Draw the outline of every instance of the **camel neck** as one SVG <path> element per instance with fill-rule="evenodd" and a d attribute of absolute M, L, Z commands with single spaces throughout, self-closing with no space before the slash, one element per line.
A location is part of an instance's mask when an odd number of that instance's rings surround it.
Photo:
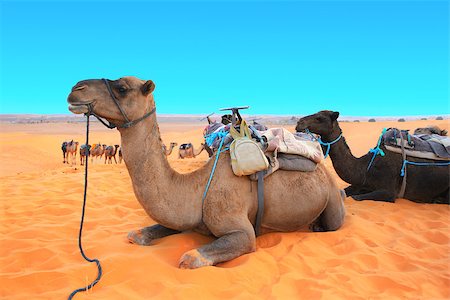
<path fill-rule="evenodd" d="M 163 151 L 159 128 L 155 114 L 130 128 L 119 129 L 121 136 L 123 158 L 130 175 L 136 197 L 146 211 L 155 221 L 164 226 L 177 230 L 183 230 L 188 227 L 192 228 L 201 222 L 201 198 L 204 187 L 194 184 L 196 177 L 204 177 L 206 182 L 207 173 L 199 171 L 188 174 L 180 174 L 171 168 Z M 189 176 L 193 181 L 185 179 Z"/>
<path fill-rule="evenodd" d="M 353 155 L 348 145 L 344 136 L 342 136 L 337 142 L 332 145 L 329 154 L 332 161 L 333 166 L 340 178 L 346 182 L 352 184 L 363 184 L 368 161 L 367 155 L 357 158 Z M 341 129 L 338 130 L 334 130 L 333 134 L 327 137 L 328 138 L 333 141 L 337 139 L 342 133 Z"/>

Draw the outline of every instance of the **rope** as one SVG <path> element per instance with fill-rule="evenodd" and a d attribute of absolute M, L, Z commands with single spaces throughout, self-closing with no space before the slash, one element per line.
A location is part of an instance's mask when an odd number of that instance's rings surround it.
<path fill-rule="evenodd" d="M 227 150 L 228 149 L 221 149 L 224 141 L 224 137 L 226 136 L 222 136 L 221 141 L 219 146 L 218 151 L 216 154 L 216 156 L 211 173 L 206 186 L 202 199 L 202 207 L 208 191 L 216 168 L 217 162 L 221 152 L 223 152 Z"/>
<path fill-rule="evenodd" d="M 382 132 L 378 140 L 377 145 L 375 148 L 371 148 L 369 151 L 369 153 L 373 153 L 373 155 L 369 164 L 367 168 L 367 171 L 369 171 L 376 156 L 379 155 L 383 157 L 385 156 L 384 150 L 380 149 L 380 145 L 382 140 L 383 135 L 386 133 L 386 128 L 383 128 Z"/>
<path fill-rule="evenodd" d="M 89 159 L 86 159 L 85 167 L 84 188 L 84 195 L 80 225 L 78 240 L 78 244 L 81 254 L 86 261 L 90 262 L 94 262 L 97 264 L 98 272 L 97 278 L 90 284 L 84 287 L 76 289 L 69 295 L 68 299 L 70 300 L 79 292 L 86 291 L 91 288 L 98 283 L 102 275 L 102 270 L 99 259 L 91 259 L 86 256 L 82 247 L 82 232 L 84 220 L 85 212 L 86 201 L 88 181 L 88 163 Z M 88 145 L 89 139 L 89 118 L 90 114 L 88 112 L 86 115 L 87 119 L 86 126 L 86 145 Z"/>
<path fill-rule="evenodd" d="M 320 137 L 317 140 L 319 143 L 320 144 L 327 147 L 326 154 L 325 152 L 324 158 L 325 160 L 328 156 L 331 148 L 331 145 L 335 144 L 337 142 L 341 139 L 342 135 L 342 133 L 338 136 L 339 137 L 331 142 L 323 142 Z"/>
<path fill-rule="evenodd" d="M 419 166 L 449 166 L 450 164 L 450 162 L 435 163 L 421 162 L 417 162 L 409 161 L 405 159 L 402 166 L 400 174 L 403 177 L 405 174 L 405 169 L 407 164 Z"/>

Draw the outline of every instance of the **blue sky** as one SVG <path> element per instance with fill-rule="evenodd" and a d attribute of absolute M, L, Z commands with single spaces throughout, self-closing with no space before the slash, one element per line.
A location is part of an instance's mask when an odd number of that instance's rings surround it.
<path fill-rule="evenodd" d="M 0 65 L 0 113 L 34 113 L 41 114 L 68 113 L 66 99 L 71 87 L 79 80 L 103 77 L 113 79 L 128 75 L 153 80 L 156 84 L 155 95 L 158 113 L 192 114 L 216 112 L 220 108 L 235 105 L 250 105 L 249 114 L 271 114 L 304 115 L 324 109 L 337 110 L 344 115 L 372 116 L 449 114 L 449 1 L 211 1 L 95 1 L 0 1 Z"/>

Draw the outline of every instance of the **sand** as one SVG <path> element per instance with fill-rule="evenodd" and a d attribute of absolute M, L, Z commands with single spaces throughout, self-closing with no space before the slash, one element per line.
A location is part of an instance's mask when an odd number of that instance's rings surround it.
<path fill-rule="evenodd" d="M 83 235 L 83 243 L 87 256 L 101 259 L 104 274 L 100 283 L 87 293 L 78 294 L 75 299 L 368 299 L 448 299 L 450 295 L 450 217 L 448 205 L 417 204 L 400 198 L 395 204 L 370 201 L 357 202 L 348 196 L 345 201 L 347 214 L 344 226 L 336 232 L 319 233 L 305 232 L 267 234 L 257 238 L 257 251 L 217 266 L 191 270 L 181 270 L 176 267 L 182 253 L 211 241 L 211 238 L 194 233 L 185 233 L 158 240 L 154 246 L 144 247 L 129 244 L 125 238 L 128 232 L 154 223 L 143 211 L 134 196 L 129 176 L 124 165 L 106 165 L 101 161 L 95 161 L 90 166 L 86 220 Z M 63 140 L 72 139 L 84 143 L 84 126 L 80 124 L 56 124 L 0 125 L 0 194 L 1 199 L 0 222 L 0 299 L 65 299 L 74 288 L 82 287 L 96 277 L 96 266 L 84 261 L 79 252 L 77 242 L 82 201 L 84 170 L 78 166 L 63 165 L 60 147 Z M 383 127 L 414 128 L 434 123 L 449 130 L 449 121 L 417 121 L 411 122 L 342 123 L 344 134 L 354 154 L 363 155 L 376 144 L 377 138 Z M 180 124 L 161 124 L 163 142 L 192 142 L 197 146 L 201 141 L 202 125 L 196 123 L 185 128 Z M 170 164 L 179 172 L 189 172 L 203 165 L 208 158 L 205 152 L 194 159 L 178 159 L 175 150 L 169 158 Z M 119 143 L 119 133 L 93 124 L 90 142 L 110 144 Z M 324 163 L 336 177 L 341 188 L 347 186 L 334 172 L 331 162 L 328 158 Z"/>

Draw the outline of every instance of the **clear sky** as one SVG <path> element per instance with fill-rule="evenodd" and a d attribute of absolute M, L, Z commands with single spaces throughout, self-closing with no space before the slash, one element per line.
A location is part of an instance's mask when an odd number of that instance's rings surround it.
<path fill-rule="evenodd" d="M 35 113 L 39 114 L 68 113 L 66 99 L 71 88 L 79 80 L 94 78 L 117 78 L 130 75 L 156 82 L 155 96 L 158 113 L 192 114 L 216 112 L 219 108 L 237 105 L 250 105 L 249 114 L 274 114 L 301 115 L 313 113 L 323 109 L 338 110 L 343 115 L 373 116 L 449 114 L 449 1 L 186 1 L 10 1 L 0 0 L 0 65 L 0 113 Z"/>

